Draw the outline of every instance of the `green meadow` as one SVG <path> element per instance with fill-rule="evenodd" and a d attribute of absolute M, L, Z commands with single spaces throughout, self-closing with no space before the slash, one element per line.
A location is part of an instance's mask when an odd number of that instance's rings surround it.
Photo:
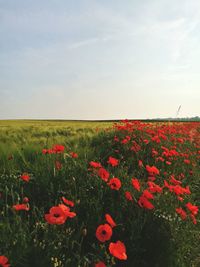
<path fill-rule="evenodd" d="M 11 120 L 13 121 L 0 121 L 0 254 L 7 258 L 0 258 L 0 266 L 5 259 L 14 267 L 134 267 L 200 267 L 200 249 L 199 206 L 200 174 L 199 167 L 200 147 L 199 143 L 200 131 L 200 123 L 149 123 L 124 121 L 115 125 L 111 122 L 59 121 Z M 108 218 L 108 214 L 113 219 L 114 223 Z M 3 267 L 10 266 L 4 263 Z"/>

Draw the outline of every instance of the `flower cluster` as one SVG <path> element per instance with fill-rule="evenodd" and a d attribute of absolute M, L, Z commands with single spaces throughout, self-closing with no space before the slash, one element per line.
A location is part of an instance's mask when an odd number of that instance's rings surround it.
<path fill-rule="evenodd" d="M 96 237 L 99 241 L 103 243 L 110 240 L 113 234 L 113 228 L 116 227 L 116 224 L 112 217 L 108 214 L 105 215 L 106 223 L 104 224 L 102 224 L 97 227 L 96 232 Z M 109 251 L 111 255 L 120 260 L 126 260 L 127 258 L 126 252 L 126 248 L 123 242 L 119 241 L 115 241 L 117 242 L 110 242 L 110 244 L 108 246 Z M 100 262 L 96 263 L 95 267 L 98 266 L 106 266 L 103 262 Z"/>

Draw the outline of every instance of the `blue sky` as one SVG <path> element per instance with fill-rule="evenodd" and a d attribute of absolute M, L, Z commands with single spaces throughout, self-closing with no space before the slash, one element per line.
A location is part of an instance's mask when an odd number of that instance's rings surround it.
<path fill-rule="evenodd" d="M 0 119 L 28 118 L 71 119 L 97 119 L 174 117 L 179 106 L 181 104 L 180 117 L 200 115 L 200 0 L 194 0 L 131 0 L 78 0 L 74 1 L 64 0 L 0 0 Z"/>

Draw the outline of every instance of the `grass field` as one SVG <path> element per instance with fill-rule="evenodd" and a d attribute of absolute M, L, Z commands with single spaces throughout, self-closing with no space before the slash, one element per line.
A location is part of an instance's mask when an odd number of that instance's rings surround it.
<path fill-rule="evenodd" d="M 0 121 L 0 266 L 8 267 L 7 262 L 16 267 L 52 267 L 87 267 L 91 266 L 100 267 L 122 266 L 133 267 L 200 267 L 200 229 L 199 225 L 200 187 L 200 170 L 199 166 L 200 152 L 200 123 L 149 123 L 124 121 L 115 125 L 111 122 L 46 121 L 24 121 Z"/>

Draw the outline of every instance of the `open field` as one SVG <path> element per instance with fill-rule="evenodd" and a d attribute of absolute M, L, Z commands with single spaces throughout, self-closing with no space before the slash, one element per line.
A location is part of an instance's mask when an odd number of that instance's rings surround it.
<path fill-rule="evenodd" d="M 112 122 L 45 121 L 44 121 L 0 121 L 0 255 L 7 257 L 0 259 L 0 266 L 7 267 L 7 258 L 11 266 L 20 267 L 89 267 L 120 266 L 133 267 L 200 267 L 200 224 L 199 213 L 200 199 L 199 195 L 200 187 L 200 123 L 149 123 L 124 121 L 113 126 Z"/>

